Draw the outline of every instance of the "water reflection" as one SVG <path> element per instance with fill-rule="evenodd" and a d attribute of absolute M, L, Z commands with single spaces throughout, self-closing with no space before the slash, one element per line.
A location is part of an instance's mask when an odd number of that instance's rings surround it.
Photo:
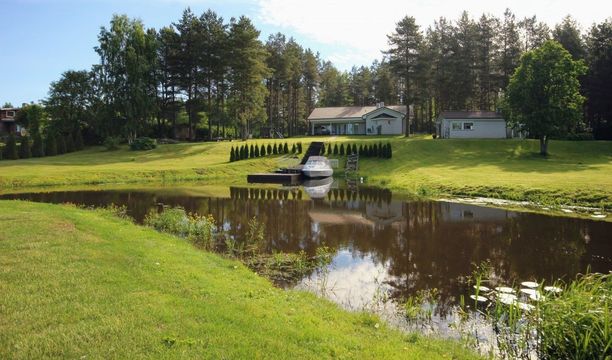
<path fill-rule="evenodd" d="M 473 263 L 490 260 L 496 274 L 509 284 L 528 279 L 545 279 L 570 278 L 590 266 L 593 271 L 607 272 L 612 269 L 612 243 L 608 240 L 612 227 L 610 223 L 516 212 L 473 205 L 443 202 L 394 200 L 390 191 L 365 187 L 338 187 L 330 185 L 326 194 L 318 191 L 310 192 L 301 188 L 266 188 L 230 187 L 228 197 L 186 195 L 178 189 L 61 192 L 5 195 L 1 198 L 17 198 L 56 203 L 67 202 L 97 206 L 113 203 L 127 206 L 130 214 L 138 221 L 142 221 L 147 213 L 161 203 L 172 206 L 180 205 L 192 212 L 213 215 L 218 222 L 218 227 L 239 240 L 245 235 L 247 221 L 254 216 L 266 224 L 267 251 L 306 252 L 313 255 L 319 246 L 326 245 L 336 252 L 327 277 L 334 285 L 333 300 L 358 307 L 366 305 L 382 286 L 395 298 L 405 298 L 422 289 L 438 288 L 441 302 L 436 308 L 437 315 L 444 318 L 467 290 L 464 281 L 470 274 Z M 301 281 L 300 286 L 316 287 L 318 274 Z"/>

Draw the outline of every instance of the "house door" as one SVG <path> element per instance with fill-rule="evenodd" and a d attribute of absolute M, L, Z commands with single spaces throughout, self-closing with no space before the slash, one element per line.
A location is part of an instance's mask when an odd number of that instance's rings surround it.
<path fill-rule="evenodd" d="M 382 133 L 382 125 L 378 125 L 377 128 L 377 135 L 381 135 Z"/>

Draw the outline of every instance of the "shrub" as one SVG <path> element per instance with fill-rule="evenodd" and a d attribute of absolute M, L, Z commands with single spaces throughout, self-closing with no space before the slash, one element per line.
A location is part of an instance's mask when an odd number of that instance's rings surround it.
<path fill-rule="evenodd" d="M 57 144 L 57 154 L 62 155 L 60 154 L 65 154 L 67 150 L 66 147 L 66 143 L 64 138 L 65 137 L 60 134 L 56 135 L 58 136 L 55 136 Z"/>
<path fill-rule="evenodd" d="M 299 154 L 301 154 L 303 150 L 302 144 L 300 141 L 297 145 L 297 150 Z"/>
<path fill-rule="evenodd" d="M 576 141 L 587 141 L 594 140 L 594 137 L 592 133 L 582 132 L 584 133 L 580 133 L 570 134 L 566 137 L 567 140 Z"/>
<path fill-rule="evenodd" d="M 19 155 L 18 153 L 16 141 L 14 134 L 10 134 L 8 137 L 6 144 L 4 148 L 4 158 L 10 160 L 14 160 L 19 159 Z"/>
<path fill-rule="evenodd" d="M 325 154 L 325 146 L 324 144 L 321 148 L 320 153 L 321 156 L 324 156 Z"/>
<path fill-rule="evenodd" d="M 21 137 L 21 141 L 19 155 L 20 158 L 25 159 L 31 158 L 32 154 L 31 155 L 30 141 L 28 136 Z"/>
<path fill-rule="evenodd" d="M 356 144 L 353 144 L 352 146 L 351 153 L 354 154 L 358 154 L 358 152 Z"/>
<path fill-rule="evenodd" d="M 212 249 L 214 244 L 214 235 L 215 223 L 212 216 L 201 216 L 194 214 L 187 214 L 183 208 L 179 207 L 166 209 L 160 213 L 154 211 L 149 213 L 145 219 L 145 224 L 159 231 L 176 235 L 185 238 L 199 246 L 208 249 Z"/>
<path fill-rule="evenodd" d="M 333 153 L 333 155 L 338 155 L 339 151 L 339 149 L 337 144 L 334 144 Z"/>
<path fill-rule="evenodd" d="M 36 132 L 33 136 L 33 141 L 32 148 L 31 152 L 33 157 L 42 157 L 45 155 L 44 150 L 43 142 L 40 133 Z"/>
<path fill-rule="evenodd" d="M 249 159 L 249 150 L 248 145 L 245 144 L 244 147 L 244 159 Z"/>
<path fill-rule="evenodd" d="M 259 148 L 256 144 L 254 147 L 254 152 L 251 153 L 254 153 L 254 157 L 257 158 L 260 156 L 259 149 Z"/>
<path fill-rule="evenodd" d="M 57 143 L 54 135 L 52 134 L 47 134 L 46 140 L 45 143 L 45 155 L 48 156 L 54 156 L 58 154 L 57 147 Z"/>
<path fill-rule="evenodd" d="M 252 144 L 251 143 L 249 150 L 250 158 L 254 158 L 255 156 L 254 152 L 254 148 Z"/>
<path fill-rule="evenodd" d="M 283 148 L 283 154 L 288 154 L 289 152 L 288 144 L 285 141 Z"/>
<path fill-rule="evenodd" d="M 273 155 L 277 155 L 278 154 L 278 150 L 276 142 L 273 146 L 272 151 Z"/>
<path fill-rule="evenodd" d="M 332 148 L 331 144 L 332 143 L 328 144 L 327 153 L 329 155 L 333 154 L 332 153 Z"/>
<path fill-rule="evenodd" d="M 267 146 L 267 153 L 268 155 L 272 155 L 273 153 L 273 149 L 271 145 L 269 143 Z"/>
<path fill-rule="evenodd" d="M 84 149 L 84 142 L 82 133 L 80 128 L 77 128 L 74 138 L 74 144 L 75 150 L 79 151 Z"/>
<path fill-rule="evenodd" d="M 229 162 L 233 162 L 235 161 L 235 157 L 234 148 L 232 145 L 230 153 L 230 157 Z"/>
<path fill-rule="evenodd" d="M 106 149 L 106 150 L 111 151 L 117 150 L 119 149 L 119 145 L 121 141 L 122 140 L 118 137 L 108 136 L 104 141 L 104 145 Z"/>
<path fill-rule="evenodd" d="M 266 147 L 262 144 L 260 147 L 260 155 L 261 157 L 265 157 L 266 155 Z"/>
<path fill-rule="evenodd" d="M 135 151 L 142 151 L 155 149 L 157 145 L 155 139 L 154 139 L 147 137 L 139 137 L 135 139 L 134 139 L 130 145 L 130 150 Z"/>
<path fill-rule="evenodd" d="M 68 153 L 74 152 L 75 150 L 74 140 L 73 139 L 71 134 L 67 134 L 65 137 L 66 151 Z"/>
<path fill-rule="evenodd" d="M 0 160 L 3 160 L 3 147 L 1 143 L 0 144 Z"/>
<path fill-rule="evenodd" d="M 297 150 L 296 148 L 296 144 L 294 144 L 296 143 L 292 144 L 291 152 L 292 154 L 296 154 Z"/>
<path fill-rule="evenodd" d="M 390 159 L 392 158 L 392 148 L 391 143 L 388 143 L 387 146 L 387 158 Z"/>
<path fill-rule="evenodd" d="M 345 151 L 344 144 L 341 144 L 339 148 L 339 155 L 343 156 L 344 154 L 345 156 Z"/>

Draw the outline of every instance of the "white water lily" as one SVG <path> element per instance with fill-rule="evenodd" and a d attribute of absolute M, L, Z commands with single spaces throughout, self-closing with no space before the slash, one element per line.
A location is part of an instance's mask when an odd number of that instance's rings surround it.
<path fill-rule="evenodd" d="M 537 294 L 537 291 L 534 289 L 520 289 L 520 293 L 521 292 L 529 296 L 531 296 Z"/>
<path fill-rule="evenodd" d="M 562 292 L 562 289 L 558 287 L 554 286 L 545 286 L 544 289 L 545 291 L 553 293 L 558 293 Z"/>
<path fill-rule="evenodd" d="M 513 304 L 517 299 L 517 296 L 513 294 L 505 293 L 500 293 L 498 296 L 499 301 L 504 304 L 509 305 Z"/>
<path fill-rule="evenodd" d="M 528 288 L 536 288 L 538 287 L 538 283 L 531 281 L 524 281 L 526 282 L 522 282 L 521 285 Z"/>
<path fill-rule="evenodd" d="M 515 290 L 513 288 L 501 286 L 502 287 L 496 287 L 495 290 L 501 293 L 509 293 L 511 294 L 515 292 Z"/>
<path fill-rule="evenodd" d="M 528 304 L 520 302 L 517 303 L 517 305 L 521 310 L 530 311 L 535 309 L 535 306 Z"/>
<path fill-rule="evenodd" d="M 470 298 L 479 302 L 485 302 L 489 300 L 485 297 L 481 296 L 470 295 Z"/>
<path fill-rule="evenodd" d="M 491 291 L 491 289 L 485 286 L 482 286 L 482 285 L 478 287 L 475 285 L 473 287 L 475 290 L 479 290 L 481 292 L 487 292 Z"/>

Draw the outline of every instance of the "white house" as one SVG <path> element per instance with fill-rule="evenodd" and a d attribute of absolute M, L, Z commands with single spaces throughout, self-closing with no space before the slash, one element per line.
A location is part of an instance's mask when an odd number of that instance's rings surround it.
<path fill-rule="evenodd" d="M 508 128 L 506 121 L 500 113 L 488 111 L 446 111 L 441 113 L 436 122 L 437 132 L 438 136 L 442 138 L 490 138 L 503 139 L 513 137 L 513 131 Z"/>
<path fill-rule="evenodd" d="M 331 107 L 315 108 L 308 118 L 309 126 L 309 131 L 311 135 L 399 135 L 405 133 L 407 109 L 407 106 L 385 106 L 382 102 L 376 106 L 350 107 Z"/>

